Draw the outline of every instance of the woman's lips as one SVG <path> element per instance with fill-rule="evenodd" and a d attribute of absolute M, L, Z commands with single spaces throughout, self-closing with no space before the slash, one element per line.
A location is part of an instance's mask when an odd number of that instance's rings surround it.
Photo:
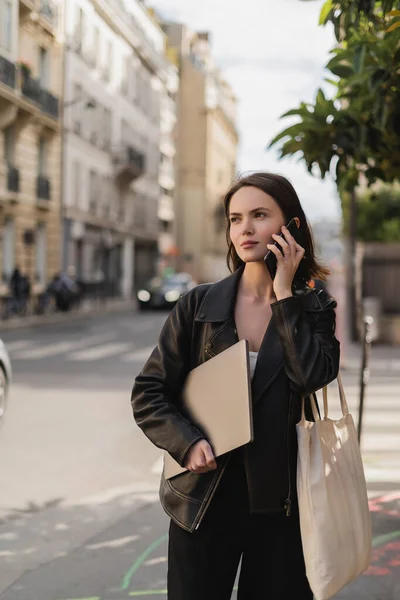
<path fill-rule="evenodd" d="M 247 248 L 251 248 L 257 245 L 259 243 L 257 242 L 244 242 L 241 246 L 241 247 L 246 249 Z"/>

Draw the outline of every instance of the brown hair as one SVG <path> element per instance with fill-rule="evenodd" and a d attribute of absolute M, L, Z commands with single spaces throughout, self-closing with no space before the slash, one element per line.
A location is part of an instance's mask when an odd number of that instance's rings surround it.
<path fill-rule="evenodd" d="M 231 198 L 238 190 L 244 187 L 255 187 L 269 195 L 276 201 L 285 217 L 286 223 L 295 217 L 300 218 L 299 243 L 305 250 L 305 255 L 299 266 L 294 279 L 294 286 L 304 285 L 312 279 L 325 280 L 331 271 L 318 262 L 314 253 L 314 244 L 311 230 L 297 194 L 291 183 L 284 176 L 266 172 L 258 172 L 241 178 L 234 182 L 226 194 L 224 200 L 225 217 L 227 222 L 226 235 L 228 245 L 227 266 L 232 273 L 245 264 L 237 254 L 230 237 L 230 230 L 229 211 Z"/>

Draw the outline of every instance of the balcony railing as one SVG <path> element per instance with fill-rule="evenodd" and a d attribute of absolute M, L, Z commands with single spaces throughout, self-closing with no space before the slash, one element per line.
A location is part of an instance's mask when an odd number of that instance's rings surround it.
<path fill-rule="evenodd" d="M 50 183 L 49 179 L 41 175 L 40 174 L 37 178 L 37 198 L 43 200 L 50 200 L 51 195 L 50 192 Z"/>
<path fill-rule="evenodd" d="M 59 100 L 49 92 L 41 88 L 39 80 L 33 78 L 28 74 L 24 74 L 22 78 L 22 84 L 21 88 L 22 92 L 25 97 L 39 105 L 43 112 L 46 112 L 55 118 L 59 117 Z"/>
<path fill-rule="evenodd" d="M 129 182 L 139 177 L 144 173 L 146 161 L 145 155 L 131 146 L 126 146 L 114 154 L 114 158 L 113 159 L 116 171 L 116 178 Z"/>
<path fill-rule="evenodd" d="M 58 99 L 49 92 L 45 90 L 41 89 L 40 100 L 40 104 L 43 111 L 47 113 L 56 118 L 60 117 L 59 116 L 59 103 Z"/>
<path fill-rule="evenodd" d="M 16 85 L 16 68 L 15 64 L 11 62 L 4 57 L 0 56 L 0 82 L 5 84 L 14 89 Z"/>
<path fill-rule="evenodd" d="M 41 90 L 39 81 L 33 78 L 28 74 L 23 74 L 22 81 L 21 90 L 24 96 L 30 100 L 34 101 L 38 104 L 40 104 Z"/>
<path fill-rule="evenodd" d="M 13 166 L 9 165 L 8 167 L 7 182 L 7 187 L 9 191 L 14 192 L 19 192 L 20 186 L 20 179 L 19 170 Z"/>

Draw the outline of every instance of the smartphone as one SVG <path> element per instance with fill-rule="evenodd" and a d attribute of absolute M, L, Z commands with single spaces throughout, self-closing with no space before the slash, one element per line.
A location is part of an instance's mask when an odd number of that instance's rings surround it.
<path fill-rule="evenodd" d="M 264 260 L 273 281 L 276 274 L 277 266 L 277 259 L 274 253 L 271 250 L 265 255 Z M 300 226 L 300 222 L 299 218 L 295 217 L 286 226 L 288 230 L 295 240 L 299 243 L 298 230 Z M 273 244 L 281 251 L 281 247 L 277 241 Z M 284 237 L 283 233 L 281 232 L 279 237 Z"/>

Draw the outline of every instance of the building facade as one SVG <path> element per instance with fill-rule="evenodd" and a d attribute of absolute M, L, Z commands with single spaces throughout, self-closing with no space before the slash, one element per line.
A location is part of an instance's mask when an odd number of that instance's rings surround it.
<path fill-rule="evenodd" d="M 160 226 L 159 243 L 160 267 L 168 267 L 177 268 L 176 225 L 176 148 L 177 114 L 177 97 L 179 89 L 179 77 L 178 68 L 172 63 L 168 63 L 166 70 L 165 84 L 162 89 L 160 109 L 160 166 L 159 171 L 160 201 L 158 214 Z"/>
<path fill-rule="evenodd" d="M 60 232 L 60 203 L 61 137 L 60 114 L 61 107 L 63 60 L 61 28 L 61 7 L 58 2 L 47 0 L 0 0 L 0 239 L 1 295 L 8 294 L 11 275 L 17 266 L 24 275 L 29 277 L 34 293 L 39 293 L 54 274 L 59 271 L 61 259 Z"/>
<path fill-rule="evenodd" d="M 160 156 L 160 110 L 166 78 L 165 34 L 140 0 L 128 2 L 121 0 L 68 0 L 66 7 L 66 22 L 63 199 L 64 268 L 75 266 L 78 279 L 89 285 L 101 281 L 114 293 L 129 298 L 135 286 L 140 285 L 154 273 L 159 255 L 159 243 L 161 194 L 159 178 Z"/>
<path fill-rule="evenodd" d="M 178 101 L 176 172 L 176 235 L 180 269 L 191 273 L 197 281 L 213 281 L 227 275 L 225 224 L 222 202 L 224 195 L 236 175 L 238 136 L 236 126 L 236 99 L 229 85 L 223 78 L 213 61 L 208 33 L 195 33 L 182 24 L 166 23 L 164 27 L 168 37 L 169 49 L 175 52 L 180 78 Z"/>

